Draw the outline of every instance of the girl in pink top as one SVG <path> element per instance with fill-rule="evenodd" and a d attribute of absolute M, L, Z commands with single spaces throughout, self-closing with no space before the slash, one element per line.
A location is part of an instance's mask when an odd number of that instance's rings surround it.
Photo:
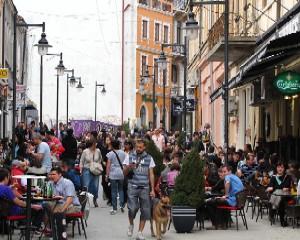
<path fill-rule="evenodd" d="M 174 187 L 175 185 L 175 180 L 178 175 L 179 175 L 180 171 L 180 165 L 177 163 L 173 163 L 171 167 L 170 171 L 167 175 L 167 181 L 168 187 Z"/>

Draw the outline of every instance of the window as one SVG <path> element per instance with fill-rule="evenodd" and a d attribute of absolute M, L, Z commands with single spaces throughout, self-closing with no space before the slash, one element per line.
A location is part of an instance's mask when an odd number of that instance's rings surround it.
<path fill-rule="evenodd" d="M 147 57 L 143 55 L 142 58 L 142 76 L 145 76 L 146 72 L 147 64 Z"/>
<path fill-rule="evenodd" d="M 164 26 L 164 43 L 168 43 L 169 41 L 169 27 L 168 26 Z"/>
<path fill-rule="evenodd" d="M 146 108 L 143 106 L 142 105 L 140 112 L 141 125 L 144 127 L 146 127 Z"/>
<path fill-rule="evenodd" d="M 172 82 L 175 84 L 177 84 L 178 78 L 178 74 L 177 76 L 178 72 L 177 69 L 177 65 L 172 65 Z"/>
<path fill-rule="evenodd" d="M 142 23 L 142 37 L 146 39 L 148 38 L 148 21 L 147 20 L 143 20 Z"/>
<path fill-rule="evenodd" d="M 155 41 L 158 42 L 160 41 L 160 24 L 159 23 L 155 23 Z"/>

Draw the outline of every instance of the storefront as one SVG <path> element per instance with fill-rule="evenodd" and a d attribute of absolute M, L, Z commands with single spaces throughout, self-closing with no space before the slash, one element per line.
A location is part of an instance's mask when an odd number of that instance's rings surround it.
<path fill-rule="evenodd" d="M 253 148 L 260 146 L 270 153 L 278 153 L 282 159 L 286 162 L 294 160 L 300 161 L 299 151 L 300 147 L 300 63 L 299 55 L 300 47 L 300 4 L 298 3 L 279 21 L 270 28 L 257 42 L 257 48 L 254 54 L 250 57 L 240 66 L 239 71 L 230 81 L 230 89 L 238 95 L 240 105 L 238 115 L 239 126 L 237 135 L 244 139 L 249 138 Z M 243 117 L 247 127 L 242 128 Z M 214 97 L 219 93 L 214 92 Z M 221 95 L 222 89 L 219 92 Z"/>

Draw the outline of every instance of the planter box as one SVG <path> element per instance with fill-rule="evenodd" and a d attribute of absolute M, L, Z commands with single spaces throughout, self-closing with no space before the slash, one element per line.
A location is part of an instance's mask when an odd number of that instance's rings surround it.
<path fill-rule="evenodd" d="M 179 233 L 187 233 L 191 232 L 194 226 L 196 218 L 196 209 L 188 206 L 173 206 L 172 209 L 172 219 L 175 230 Z"/>

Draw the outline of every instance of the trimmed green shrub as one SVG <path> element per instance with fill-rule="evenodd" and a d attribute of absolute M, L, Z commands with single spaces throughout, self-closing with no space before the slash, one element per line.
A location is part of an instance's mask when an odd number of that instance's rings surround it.
<path fill-rule="evenodd" d="M 156 165 L 156 167 L 154 169 L 154 173 L 156 178 L 158 178 L 165 167 L 163 163 L 163 155 L 156 146 L 154 142 L 151 140 L 152 141 L 147 141 L 146 146 L 146 152 L 152 156 Z"/>
<path fill-rule="evenodd" d="M 198 152 L 194 149 L 185 156 L 181 170 L 179 175 L 176 179 L 175 188 L 173 193 L 171 197 L 172 201 L 172 205 L 190 206 L 196 208 L 200 207 L 203 203 L 204 199 L 204 183 L 205 185 L 204 176 L 204 160 L 200 158 Z"/>

